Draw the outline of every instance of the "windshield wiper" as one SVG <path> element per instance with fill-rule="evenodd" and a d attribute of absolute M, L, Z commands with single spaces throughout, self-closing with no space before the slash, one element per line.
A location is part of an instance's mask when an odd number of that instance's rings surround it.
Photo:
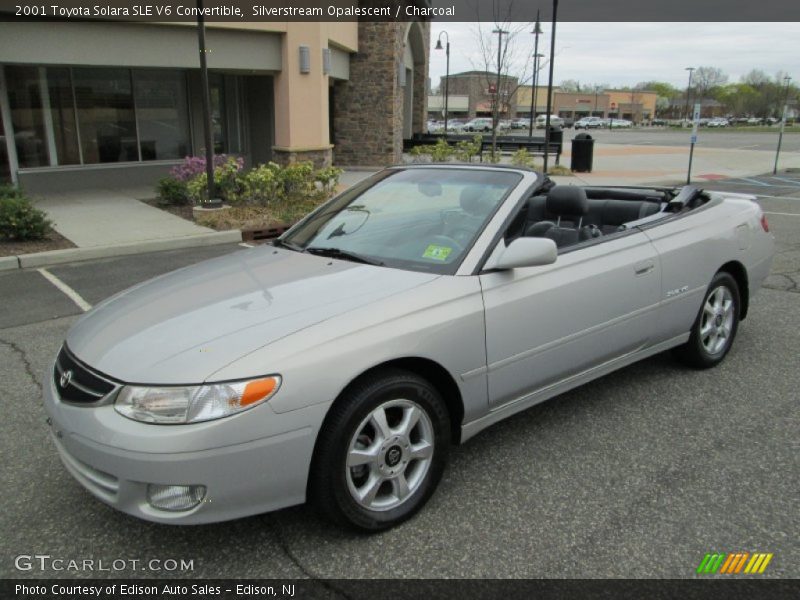
<path fill-rule="evenodd" d="M 383 262 L 351 252 L 332 247 L 306 247 L 306 252 L 316 255 L 329 257 L 378 266 L 384 266 Z"/>
<path fill-rule="evenodd" d="M 277 237 L 273 242 L 273 246 L 279 247 L 283 247 L 297 252 L 303 252 L 302 248 L 290 242 L 284 241 Z"/>

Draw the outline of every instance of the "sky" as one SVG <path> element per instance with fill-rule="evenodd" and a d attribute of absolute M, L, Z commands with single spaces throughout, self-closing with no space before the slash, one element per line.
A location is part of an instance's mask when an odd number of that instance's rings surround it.
<path fill-rule="evenodd" d="M 735 82 L 753 68 L 761 69 L 773 77 L 779 70 L 793 77 L 793 83 L 800 83 L 800 23 L 628 23 L 599 22 L 587 23 L 567 22 L 557 24 L 554 69 L 554 86 L 567 79 L 577 80 L 582 84 L 606 83 L 614 87 L 652 80 L 665 81 L 679 88 L 685 87 L 688 79 L 687 67 L 711 66 L 721 68 L 729 77 L 729 82 Z M 432 87 L 437 87 L 441 76 L 445 75 L 445 52 L 433 50 L 440 32 L 447 31 L 451 44 L 450 73 L 484 68 L 478 32 L 480 26 L 486 34 L 495 27 L 490 23 L 438 23 L 433 20 L 431 32 L 430 73 Z M 510 74 L 517 75 L 524 70 L 529 78 L 533 66 L 525 58 L 533 54 L 534 38 L 531 25 L 510 24 L 503 29 L 522 30 L 513 40 L 516 69 L 512 69 Z M 549 56 L 551 23 L 543 23 L 544 34 L 539 39 L 539 53 Z M 541 81 L 546 84 L 548 74 L 546 69 L 540 72 Z M 497 36 L 493 36 L 495 57 Z"/>

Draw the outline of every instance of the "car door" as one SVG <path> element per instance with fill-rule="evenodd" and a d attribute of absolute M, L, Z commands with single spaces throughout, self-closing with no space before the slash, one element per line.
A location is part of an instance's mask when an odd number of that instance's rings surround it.
<path fill-rule="evenodd" d="M 480 275 L 485 308 L 488 385 L 490 406 L 495 407 L 521 399 L 561 381 L 634 352 L 648 345 L 651 339 L 652 324 L 657 317 L 660 288 L 660 267 L 656 251 L 646 236 L 638 230 L 615 234 L 589 244 L 560 253 L 556 262 L 550 265 L 485 273 Z"/>

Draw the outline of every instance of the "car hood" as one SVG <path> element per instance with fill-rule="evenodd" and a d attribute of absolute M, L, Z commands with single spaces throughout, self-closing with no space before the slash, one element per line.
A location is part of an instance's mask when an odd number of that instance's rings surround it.
<path fill-rule="evenodd" d="M 68 333 L 67 345 L 75 356 L 100 372 L 124 382 L 161 384 L 200 383 L 220 368 L 259 348 L 332 317 L 434 280 L 437 275 L 353 263 L 264 246 L 204 262 L 162 276 L 134 287 L 105 301 L 83 316 Z"/>

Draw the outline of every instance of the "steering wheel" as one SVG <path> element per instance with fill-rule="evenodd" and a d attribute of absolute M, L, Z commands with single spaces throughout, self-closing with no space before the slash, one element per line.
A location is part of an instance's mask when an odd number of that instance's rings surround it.
<path fill-rule="evenodd" d="M 444 246 L 451 248 L 454 253 L 460 253 L 464 251 L 465 247 L 455 239 L 445 235 L 436 235 L 429 238 L 431 244 L 434 244 Z"/>

